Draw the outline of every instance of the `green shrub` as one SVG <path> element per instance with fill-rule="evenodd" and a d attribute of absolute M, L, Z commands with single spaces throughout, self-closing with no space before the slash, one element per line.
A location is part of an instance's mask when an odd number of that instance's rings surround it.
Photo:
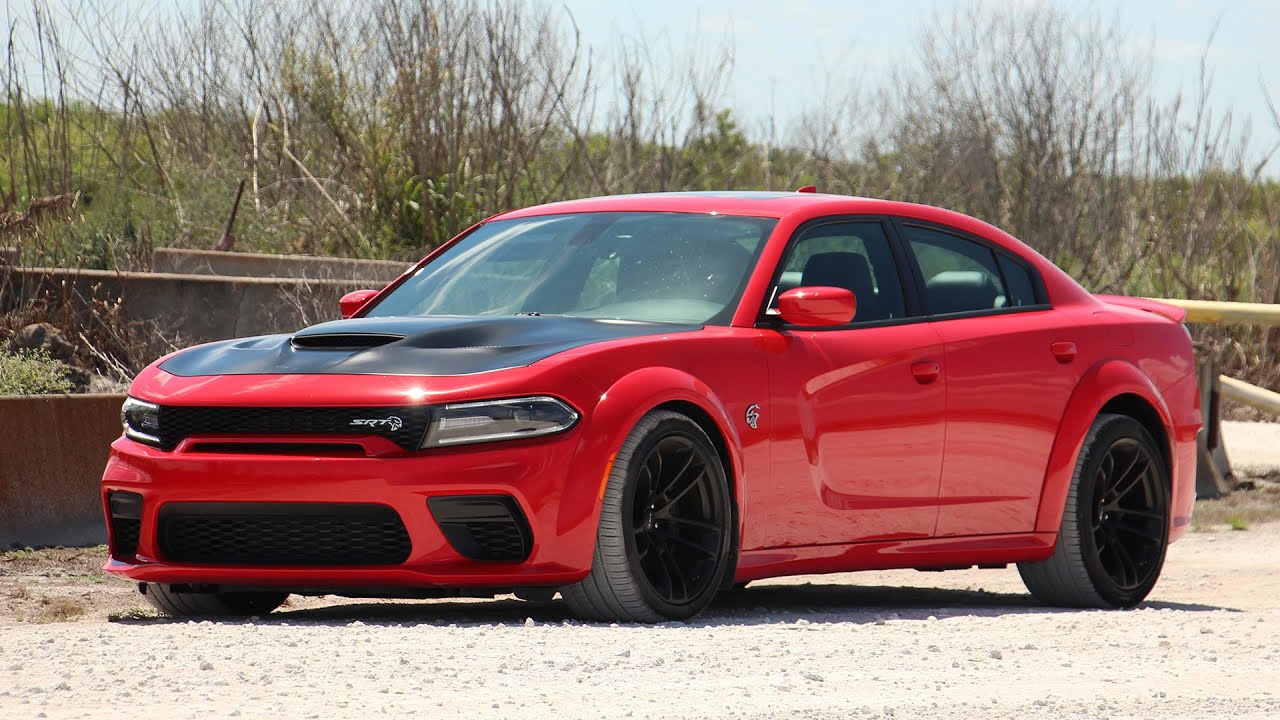
<path fill-rule="evenodd" d="M 70 392 L 73 388 L 68 376 L 69 367 L 62 362 L 51 358 L 46 351 L 37 349 L 12 352 L 0 352 L 0 395 L 49 394 Z"/>

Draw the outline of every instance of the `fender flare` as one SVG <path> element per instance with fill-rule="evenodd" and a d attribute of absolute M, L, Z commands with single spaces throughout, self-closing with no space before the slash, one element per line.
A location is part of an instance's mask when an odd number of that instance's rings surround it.
<path fill-rule="evenodd" d="M 582 486 L 571 497 L 568 493 L 563 500 L 577 506 L 566 514 L 572 517 L 590 516 L 588 525 L 593 536 L 598 527 L 605 485 L 617 454 L 628 435 L 644 415 L 661 405 L 672 402 L 684 402 L 694 405 L 710 417 L 726 446 L 730 466 L 725 468 L 737 506 L 737 517 L 742 518 L 743 462 L 740 437 L 721 399 L 708 385 L 693 375 L 673 368 L 660 366 L 642 368 L 623 376 L 601 394 L 598 403 L 586 413 L 587 425 L 575 462 L 576 469 L 583 473 Z M 736 530 L 741 534 L 741 522 Z"/>
<path fill-rule="evenodd" d="M 1077 385 L 1066 407 L 1049 457 L 1036 519 L 1035 532 L 1058 533 L 1064 512 L 1066 498 L 1084 440 L 1094 420 L 1106 404 L 1118 396 L 1130 394 L 1140 397 L 1155 409 L 1165 429 L 1165 435 L 1171 443 L 1175 435 L 1170 412 L 1159 392 L 1146 374 L 1128 361 L 1110 359 L 1099 362 L 1086 371 Z M 1166 448 L 1167 457 L 1173 457 L 1173 446 Z"/>

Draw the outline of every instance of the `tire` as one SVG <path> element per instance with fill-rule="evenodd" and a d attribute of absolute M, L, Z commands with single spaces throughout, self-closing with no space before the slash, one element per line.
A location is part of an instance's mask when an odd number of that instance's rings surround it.
<path fill-rule="evenodd" d="M 590 574 L 581 582 L 560 589 L 573 614 L 585 620 L 652 623 L 693 617 L 708 605 L 733 568 L 732 537 L 737 532 L 727 478 L 716 450 L 704 431 L 687 416 L 659 409 L 644 416 L 630 432 L 617 455 L 607 482 Z"/>
<path fill-rule="evenodd" d="M 141 583 L 139 589 L 150 604 L 162 613 L 175 618 L 198 617 L 246 617 L 270 613 L 282 604 L 290 593 L 269 591 L 228 593 L 218 592 L 196 592 L 185 590 L 187 586 L 150 583 Z"/>
<path fill-rule="evenodd" d="M 1102 414 L 1094 422 L 1084 442 L 1070 486 L 1054 553 L 1048 560 L 1018 564 L 1019 573 L 1032 595 L 1048 605 L 1081 608 L 1129 608 L 1145 599 L 1159 579 L 1167 548 L 1170 519 L 1170 475 L 1160 448 L 1143 425 L 1126 415 Z"/>

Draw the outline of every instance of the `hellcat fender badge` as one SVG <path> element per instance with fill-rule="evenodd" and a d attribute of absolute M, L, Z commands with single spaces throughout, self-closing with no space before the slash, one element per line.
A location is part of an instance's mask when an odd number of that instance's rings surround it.
<path fill-rule="evenodd" d="M 760 406 L 757 404 L 752 404 L 747 407 L 745 416 L 746 422 L 751 429 L 757 429 L 758 422 L 760 415 Z"/>

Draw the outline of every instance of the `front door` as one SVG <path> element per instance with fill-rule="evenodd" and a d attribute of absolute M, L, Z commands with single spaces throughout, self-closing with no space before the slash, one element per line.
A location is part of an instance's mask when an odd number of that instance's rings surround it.
<path fill-rule="evenodd" d="M 775 295 L 796 286 L 836 286 L 853 290 L 859 307 L 851 324 L 827 329 L 778 327 L 769 341 L 771 480 L 768 498 L 753 505 L 767 517 L 756 525 L 762 532 L 748 547 L 776 547 L 929 537 L 933 533 L 944 438 L 945 380 L 941 370 L 943 345 L 932 325 L 909 316 L 899 265 L 880 222 L 844 222 L 813 225 L 801 231 L 788 251 Z"/>

